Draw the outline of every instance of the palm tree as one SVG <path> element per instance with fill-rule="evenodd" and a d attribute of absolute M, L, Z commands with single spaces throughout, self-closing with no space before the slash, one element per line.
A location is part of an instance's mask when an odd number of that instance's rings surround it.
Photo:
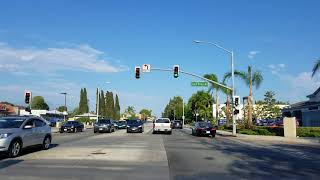
<path fill-rule="evenodd" d="M 210 93 L 211 91 L 211 96 L 215 90 L 216 102 L 216 114 L 215 116 L 218 121 L 219 118 L 219 109 L 220 105 L 219 100 L 219 91 L 221 91 L 225 93 L 226 95 L 227 93 L 227 89 L 218 85 L 214 83 L 210 83 L 210 86 L 208 92 Z M 221 83 L 219 82 L 217 77 L 216 74 L 206 74 L 205 73 L 204 78 L 206 78 L 215 82 L 222 84 L 224 84 L 223 82 Z M 212 108 L 212 116 L 214 116 L 214 113 Z"/>
<path fill-rule="evenodd" d="M 312 78 L 320 69 L 320 59 L 319 59 L 315 62 L 314 66 L 312 70 Z"/>
<path fill-rule="evenodd" d="M 249 88 L 250 89 L 249 93 L 248 102 L 248 120 L 247 127 L 251 128 L 252 126 L 252 121 L 253 105 L 252 107 L 253 101 L 253 86 L 255 86 L 257 90 L 259 88 L 263 80 L 263 77 L 260 71 L 257 71 L 253 72 L 251 66 L 248 66 L 248 68 L 247 72 L 241 71 L 234 71 L 235 78 L 236 77 L 240 77 Z M 229 79 L 231 76 L 232 75 L 231 72 L 229 72 L 225 74 L 224 79 L 225 80 Z"/>

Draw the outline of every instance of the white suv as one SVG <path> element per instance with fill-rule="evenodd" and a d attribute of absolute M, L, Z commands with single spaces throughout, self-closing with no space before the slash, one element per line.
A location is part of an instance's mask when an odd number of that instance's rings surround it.
<path fill-rule="evenodd" d="M 160 119 L 156 119 L 153 124 L 153 133 L 163 132 L 167 133 L 172 134 L 172 126 L 171 122 L 169 118 L 158 118 Z"/>
<path fill-rule="evenodd" d="M 39 117 L 29 116 L 16 116 L 14 117 L 0 117 L 0 152 L 6 152 L 9 157 L 14 157 L 18 156 L 21 152 L 23 148 L 36 145 L 42 145 L 43 150 L 49 149 L 52 140 L 51 129 L 48 122 L 43 119 Z"/>

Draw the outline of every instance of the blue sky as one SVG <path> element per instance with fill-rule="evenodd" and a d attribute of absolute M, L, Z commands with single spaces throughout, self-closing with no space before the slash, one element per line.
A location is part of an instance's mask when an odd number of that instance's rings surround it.
<path fill-rule="evenodd" d="M 134 78 L 134 66 L 146 63 L 154 67 L 169 68 L 178 63 L 183 70 L 199 74 L 216 73 L 221 80 L 224 73 L 230 70 L 230 59 L 226 53 L 212 46 L 192 43 L 194 39 L 216 42 L 229 49 L 233 49 L 235 53 L 235 68 L 244 71 L 250 63 L 255 69 L 262 71 L 264 78 L 262 86 L 254 92 L 256 99 L 261 99 L 267 90 L 274 90 L 279 100 L 294 102 L 303 100 L 320 85 L 319 77 L 310 78 L 312 67 L 316 59 L 320 57 L 320 19 L 319 12 L 320 2 L 315 0 L 304 1 L 300 0 L 262 1 L 245 0 L 233 1 L 197 0 L 157 1 L 153 0 L 103 1 L 1 1 L 0 10 L 0 73 L 4 75 L 0 82 L 0 100 L 23 105 L 23 92 L 30 89 L 34 95 L 43 95 L 53 109 L 63 103 L 63 97 L 57 93 L 64 91 L 69 92 L 68 105 L 72 108 L 77 106 L 80 87 L 88 88 L 91 111 L 95 105 L 95 90 L 98 86 L 106 90 L 112 90 L 119 95 L 122 108 L 132 104 L 138 111 L 142 108 L 149 108 L 159 115 L 170 98 L 178 94 L 186 99 L 198 90 L 204 89 L 191 87 L 190 82 L 198 79 L 182 75 L 176 80 L 172 74 L 163 72 L 144 73 L 139 81 Z M 248 95 L 248 88 L 238 79 L 236 85 L 237 94 L 242 97 Z"/>

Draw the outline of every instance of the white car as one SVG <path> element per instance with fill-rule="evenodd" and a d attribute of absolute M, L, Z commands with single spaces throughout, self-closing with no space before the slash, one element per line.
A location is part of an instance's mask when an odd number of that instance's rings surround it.
<path fill-rule="evenodd" d="M 155 120 L 153 124 L 153 132 L 154 134 L 160 132 L 162 132 L 172 134 L 172 126 L 171 122 L 169 118 L 159 118 Z"/>

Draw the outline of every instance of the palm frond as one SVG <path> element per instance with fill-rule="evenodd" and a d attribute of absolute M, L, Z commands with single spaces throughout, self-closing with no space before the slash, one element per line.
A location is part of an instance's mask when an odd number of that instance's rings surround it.
<path fill-rule="evenodd" d="M 261 86 L 263 79 L 263 77 L 261 71 L 255 71 L 252 76 L 252 82 L 253 86 L 257 87 L 255 88 L 257 89 Z"/>

